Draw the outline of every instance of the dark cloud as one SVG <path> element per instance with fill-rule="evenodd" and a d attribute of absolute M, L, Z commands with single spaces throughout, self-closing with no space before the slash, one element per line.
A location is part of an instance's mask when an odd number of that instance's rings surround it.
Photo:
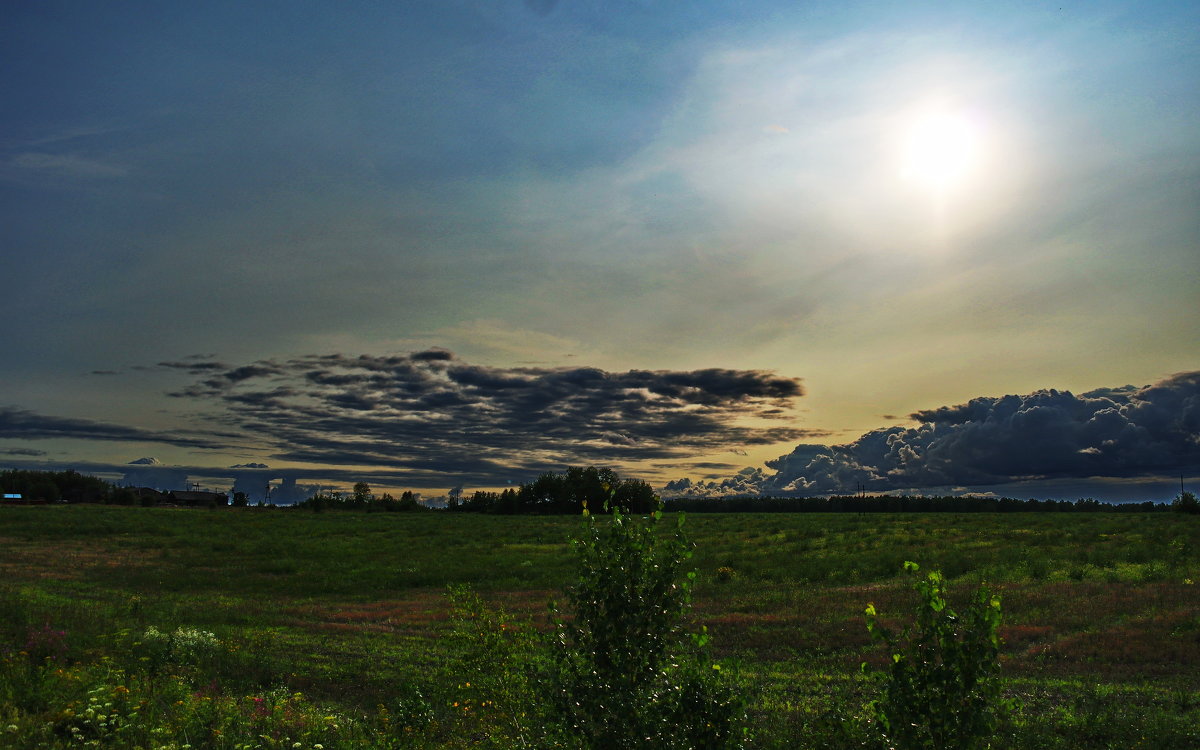
<path fill-rule="evenodd" d="M 730 470 L 738 468 L 735 464 L 733 464 L 719 462 L 696 462 L 690 465 L 694 468 L 710 470 Z"/>
<path fill-rule="evenodd" d="M 590 367 L 491 367 L 464 362 L 447 350 L 433 349 L 404 355 L 375 356 L 317 355 L 214 369 L 182 368 L 201 378 L 170 395 L 218 407 L 217 420 L 268 445 L 275 460 L 342 466 L 391 467 L 419 473 L 472 476 L 476 485 L 493 485 L 574 463 L 615 463 L 652 458 L 679 458 L 706 451 L 728 450 L 731 445 L 757 445 L 793 440 L 805 433 L 784 424 L 765 430 L 742 426 L 743 418 L 785 418 L 803 390 L 799 380 L 763 371 L 724 370 L 610 372 Z"/>
<path fill-rule="evenodd" d="M 250 379 L 263 377 L 282 373 L 281 369 L 274 365 L 269 363 L 258 363 L 225 371 L 222 376 L 228 380 L 235 383 Z"/>
<path fill-rule="evenodd" d="M 454 359 L 454 355 L 447 350 L 435 348 L 411 354 L 410 358 L 415 361 L 449 361 Z M 368 359 L 366 356 L 359 359 Z"/>
<path fill-rule="evenodd" d="M 59 439 L 63 438 L 108 441 L 159 443 L 185 447 L 212 449 L 226 446 L 215 436 L 156 432 L 133 427 L 112 424 L 83 419 L 48 416 L 13 407 L 0 407 L 0 438 L 31 439 Z"/>
<path fill-rule="evenodd" d="M 9 448 L 5 449 L 0 449 L 0 455 L 21 456 L 27 456 L 34 457 L 48 455 L 45 451 L 35 449 L 23 448 Z"/>
<path fill-rule="evenodd" d="M 168 369 L 174 369 L 187 371 L 193 373 L 199 373 L 224 370 L 228 367 L 220 362 L 200 361 L 185 361 L 175 362 L 165 361 L 157 363 L 157 367 Z"/>
<path fill-rule="evenodd" d="M 832 446 L 800 444 L 793 451 L 765 464 L 774 473 L 763 473 L 753 492 L 774 495 L 810 495 L 856 491 L 860 486 L 873 491 L 929 487 L 976 486 L 1035 480 L 1148 477 L 1200 468 L 1200 371 L 1178 374 L 1151 386 L 1101 389 L 1079 395 L 1051 389 L 1020 396 L 982 397 L 960 404 L 915 412 L 909 417 L 919 423 L 913 427 L 892 427 L 868 432 L 852 443 Z M 677 494 L 700 495 L 734 494 L 750 488 L 752 475 L 744 473 L 721 482 L 671 483 L 667 489 Z"/>

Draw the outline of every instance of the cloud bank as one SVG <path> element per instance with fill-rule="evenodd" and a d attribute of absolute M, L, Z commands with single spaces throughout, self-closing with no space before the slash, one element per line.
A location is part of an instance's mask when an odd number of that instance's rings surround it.
<path fill-rule="evenodd" d="M 262 361 L 239 366 L 206 361 L 162 362 L 159 367 L 189 372 L 198 379 L 169 395 L 221 407 L 215 417 L 225 429 L 234 428 L 271 446 L 272 460 L 338 466 L 390 467 L 427 475 L 463 477 L 476 486 L 501 484 L 565 465 L 686 457 L 700 453 L 797 439 L 805 432 L 782 423 L 803 391 L 800 380 L 757 370 L 632 371 L 616 373 L 595 368 L 493 367 L 472 364 L 441 348 L 389 356 L 310 355 L 284 361 Z"/>
<path fill-rule="evenodd" d="M 800 380 L 768 371 L 723 369 L 606 371 L 595 367 L 496 367 L 473 364 L 442 348 L 390 355 L 309 354 L 290 359 L 229 363 L 204 354 L 128 369 L 191 379 L 166 394 L 188 405 L 171 429 L 156 430 L 71 417 L 50 416 L 15 407 L 0 408 L 0 437 L 25 441 L 64 439 L 157 444 L 237 455 L 241 462 L 221 467 L 169 466 L 148 458 L 103 466 L 105 472 L 120 474 L 124 483 L 164 486 L 186 484 L 186 476 L 233 478 L 236 491 L 259 491 L 271 480 L 360 478 L 410 487 L 503 486 L 571 465 L 591 464 L 618 467 L 652 459 L 686 463 L 698 454 L 742 450 L 750 446 L 793 441 L 819 432 L 794 427 L 794 403 L 805 393 Z M 28 448 L 13 448 L 11 455 L 38 456 Z"/>
<path fill-rule="evenodd" d="M 746 494 L 793 496 L 856 492 L 859 488 L 879 492 L 903 489 L 983 485 L 1069 478 L 1132 478 L 1195 471 L 1200 465 L 1200 371 L 1177 374 L 1151 386 L 1100 389 L 1079 395 L 1052 389 L 1019 396 L 980 397 L 963 404 L 919 411 L 909 416 L 919 424 L 873 430 L 851 443 L 832 446 L 800 444 L 790 453 L 765 463 L 768 470 L 749 468 L 730 478 L 702 482 L 681 479 L 667 484 L 666 495 L 707 496 Z"/>
<path fill-rule="evenodd" d="M 221 438 L 231 436 L 216 434 L 187 434 L 156 432 L 139 428 L 84 419 L 42 415 L 31 411 L 14 407 L 0 407 L 0 438 L 29 440 L 65 438 L 104 441 L 158 443 L 190 448 L 213 449 L 227 447 Z"/>

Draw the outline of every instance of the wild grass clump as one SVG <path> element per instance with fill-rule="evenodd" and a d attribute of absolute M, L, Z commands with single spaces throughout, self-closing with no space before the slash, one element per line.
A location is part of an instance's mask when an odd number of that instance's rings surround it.
<path fill-rule="evenodd" d="M 211 633 L 182 627 L 167 635 L 151 630 L 146 644 L 163 657 L 155 660 L 132 652 L 107 654 L 94 661 L 83 659 L 84 654 L 37 654 L 23 650 L 0 649 L 0 746 L 18 748 L 139 747 L 169 748 L 303 748 L 315 750 L 339 746 L 374 747 L 377 733 L 368 723 L 308 701 L 303 694 L 280 687 L 256 691 L 224 686 L 212 676 L 212 656 L 221 645 Z"/>
<path fill-rule="evenodd" d="M 522 622 L 500 607 L 488 607 L 476 592 L 465 586 L 452 586 L 447 594 L 451 606 L 450 627 L 447 638 L 450 656 L 442 684 L 453 686 L 443 700 L 455 721 L 457 734 L 470 737 L 474 747 L 517 748 L 557 746 L 563 738 L 546 703 L 543 690 L 548 670 L 547 639 L 527 621 Z"/>

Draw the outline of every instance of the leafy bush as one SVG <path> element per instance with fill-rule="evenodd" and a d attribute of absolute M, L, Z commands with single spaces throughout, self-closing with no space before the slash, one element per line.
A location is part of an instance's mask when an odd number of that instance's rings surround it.
<path fill-rule="evenodd" d="M 681 515 L 672 536 L 657 534 L 661 511 L 642 521 L 613 508 L 610 522 L 600 526 L 585 510 L 585 534 L 573 542 L 578 559 L 578 577 L 566 593 L 574 616 L 569 620 L 556 616 L 555 650 L 556 708 L 583 745 L 593 748 L 718 748 L 739 746 L 745 714 L 744 702 L 705 652 L 706 634 L 691 636 L 681 628 L 681 619 L 689 607 L 694 571 L 681 576 L 682 565 L 691 556 L 691 546 L 683 535 Z"/>
<path fill-rule="evenodd" d="M 884 696 L 872 704 L 878 725 L 889 743 L 900 749 L 963 750 L 988 747 L 1005 710 L 1013 706 L 1000 697 L 999 664 L 1001 600 L 982 585 L 961 617 L 948 604 L 942 573 L 934 571 L 913 584 L 919 596 L 914 625 L 898 636 L 881 624 L 873 604 L 866 606 L 866 625 L 872 637 L 886 644 L 889 657 Z M 906 562 L 904 568 L 914 575 L 920 569 L 916 563 Z"/>

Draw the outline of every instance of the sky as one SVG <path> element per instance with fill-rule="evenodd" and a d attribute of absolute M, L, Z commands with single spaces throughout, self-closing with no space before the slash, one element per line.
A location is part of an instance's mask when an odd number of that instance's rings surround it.
<path fill-rule="evenodd" d="M 0 466 L 75 469 L 138 485 L 238 489 L 286 501 L 358 481 L 433 495 L 510 486 L 571 465 L 607 465 L 670 494 L 912 492 L 1167 501 L 1200 471 L 1200 5 L 1171 2 L 691 2 L 535 0 L 373 2 L 7 2 L 0 14 Z"/>

